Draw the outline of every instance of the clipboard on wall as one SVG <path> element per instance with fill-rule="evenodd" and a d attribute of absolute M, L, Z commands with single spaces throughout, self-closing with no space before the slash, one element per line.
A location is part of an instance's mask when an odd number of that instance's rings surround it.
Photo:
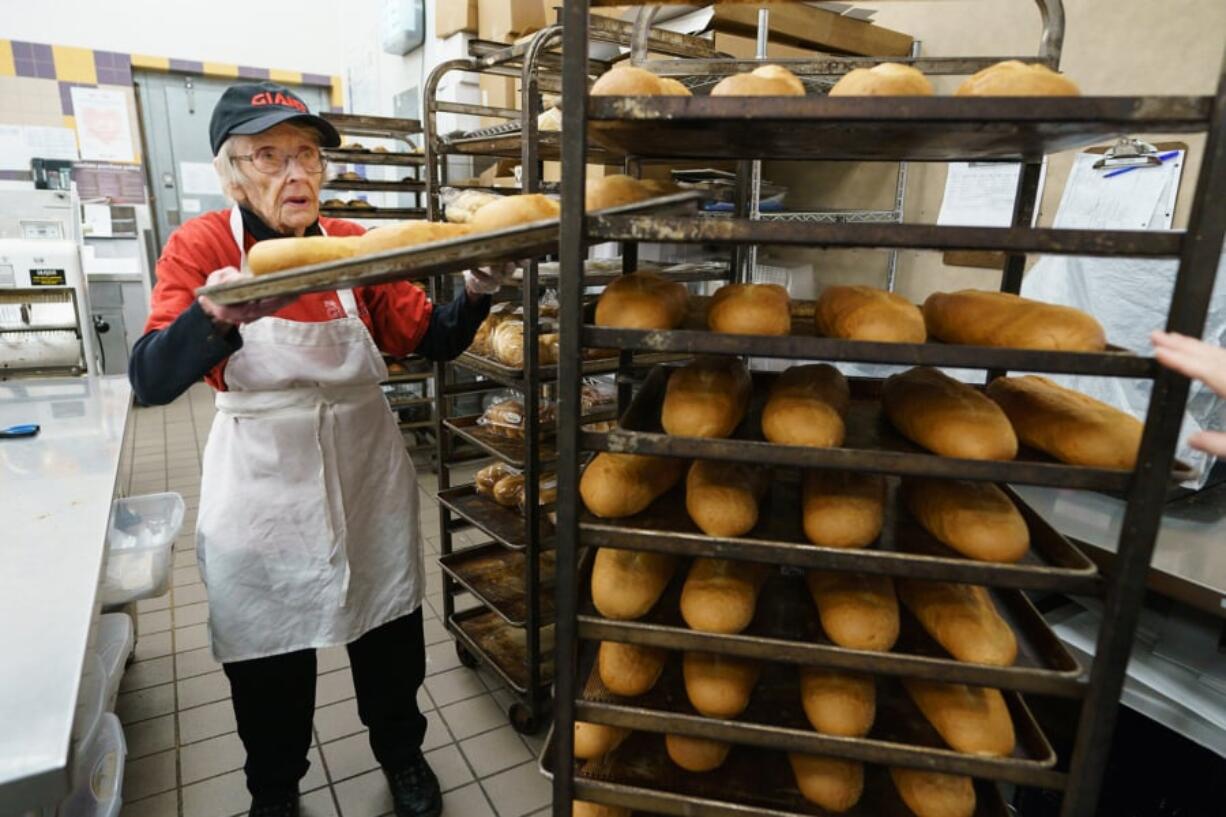
<path fill-rule="evenodd" d="M 948 251 L 943 254 L 943 263 L 948 266 L 957 266 L 988 269 L 1003 270 L 1006 255 L 1002 252 L 990 251 Z M 1189 146 L 1184 142 L 1172 141 L 1153 144 L 1159 154 L 1174 151 L 1182 151 L 1186 154 Z M 1103 155 L 1115 145 L 1111 144 L 1092 147 L 1085 149 L 1081 154 Z M 1172 210 L 1174 206 L 1174 196 L 1172 196 Z"/>

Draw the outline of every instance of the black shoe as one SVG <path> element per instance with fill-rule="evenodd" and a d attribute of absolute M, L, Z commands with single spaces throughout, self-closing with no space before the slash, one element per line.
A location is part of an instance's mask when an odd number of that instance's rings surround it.
<path fill-rule="evenodd" d="M 252 801 L 248 817 L 299 817 L 299 800 L 298 795 L 288 798 L 257 798 Z"/>
<path fill-rule="evenodd" d="M 406 766 L 393 771 L 384 769 L 392 795 L 396 817 L 439 817 L 442 810 L 442 800 L 440 788 L 437 778 L 423 756 L 419 752 L 414 759 Z"/>

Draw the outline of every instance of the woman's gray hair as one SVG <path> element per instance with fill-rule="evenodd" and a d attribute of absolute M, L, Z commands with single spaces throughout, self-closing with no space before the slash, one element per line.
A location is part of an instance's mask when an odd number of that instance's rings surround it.
<path fill-rule="evenodd" d="M 219 179 L 223 194 L 228 204 L 243 203 L 236 194 L 242 191 L 248 178 L 234 158 L 235 136 L 229 136 L 221 145 L 213 162 L 214 167 Z M 290 125 L 304 134 L 309 134 L 319 146 L 321 140 L 321 134 L 315 128 L 291 122 Z"/>

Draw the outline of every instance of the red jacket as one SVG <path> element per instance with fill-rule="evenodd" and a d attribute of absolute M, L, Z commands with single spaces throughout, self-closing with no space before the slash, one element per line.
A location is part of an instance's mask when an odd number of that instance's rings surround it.
<path fill-rule="evenodd" d="M 240 254 L 231 234 L 229 223 L 230 210 L 208 212 L 186 222 L 172 233 L 158 262 L 149 318 L 144 332 L 165 328 L 195 301 L 195 289 L 203 285 L 211 272 L 228 266 L 239 267 Z M 432 304 L 422 290 L 406 281 L 354 289 L 360 318 L 371 333 L 377 347 L 386 354 L 396 357 L 406 356 L 414 351 L 429 326 Z M 300 322 L 320 322 L 344 317 L 344 310 L 335 292 L 303 294 L 293 303 L 276 313 L 276 317 Z M 327 234 L 334 236 L 361 235 L 365 229 L 349 221 L 320 217 L 320 223 Z M 206 381 L 217 390 L 225 390 L 224 361 L 207 374 Z M 255 241 L 250 235 L 244 234 L 248 252 Z"/>

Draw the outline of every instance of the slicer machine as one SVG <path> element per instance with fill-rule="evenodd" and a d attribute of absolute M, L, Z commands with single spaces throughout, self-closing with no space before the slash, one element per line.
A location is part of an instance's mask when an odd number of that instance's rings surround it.
<path fill-rule="evenodd" d="M 78 246 L 74 241 L 10 239 L 0 239 L 0 378 L 99 373 L 97 346 Z"/>

